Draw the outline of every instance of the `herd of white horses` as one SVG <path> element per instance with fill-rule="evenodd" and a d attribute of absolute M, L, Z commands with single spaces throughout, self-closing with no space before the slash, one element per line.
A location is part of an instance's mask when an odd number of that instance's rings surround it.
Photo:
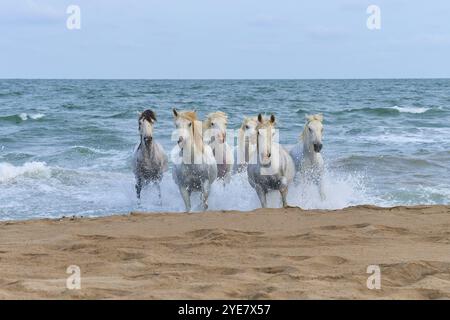
<path fill-rule="evenodd" d="M 202 209 L 207 210 L 211 185 L 218 180 L 227 185 L 233 174 L 246 174 L 249 182 L 258 195 L 262 207 L 267 207 L 267 194 L 271 191 L 279 191 L 283 207 L 288 207 L 287 198 L 289 186 L 304 179 L 313 182 L 318 188 L 321 198 L 324 199 L 323 180 L 324 163 L 321 155 L 323 127 L 323 116 L 319 114 L 306 116 L 306 123 L 297 143 L 289 151 L 278 142 L 275 116 L 265 117 L 261 114 L 254 117 L 245 117 L 238 131 L 236 146 L 227 139 L 227 115 L 220 111 L 209 113 L 204 121 L 199 120 L 195 111 L 178 111 L 173 108 L 173 114 L 175 127 L 173 140 L 178 141 L 170 153 L 172 163 L 172 178 L 178 186 L 187 211 L 191 211 L 191 193 L 201 192 Z M 147 110 L 139 114 L 139 124 L 140 142 L 134 153 L 133 169 L 136 180 L 136 196 L 140 200 L 142 188 L 150 184 L 156 186 L 161 203 L 161 190 L 160 185 L 164 172 L 168 170 L 168 157 L 162 146 L 152 139 L 157 115 L 151 110 Z"/>

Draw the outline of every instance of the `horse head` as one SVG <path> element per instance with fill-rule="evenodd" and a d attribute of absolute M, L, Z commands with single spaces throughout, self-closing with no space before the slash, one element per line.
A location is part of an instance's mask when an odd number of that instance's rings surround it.
<path fill-rule="evenodd" d="M 141 140 L 146 144 L 148 144 L 152 142 L 153 138 L 153 128 L 154 124 L 156 121 L 156 117 L 155 113 L 151 110 L 146 110 L 140 114 L 138 124 L 139 122 L 139 131 L 141 136 Z"/>
<path fill-rule="evenodd" d="M 267 166 L 271 164 L 273 155 L 272 151 L 272 147 L 275 134 L 275 116 L 271 115 L 269 120 L 265 120 L 260 113 L 257 118 L 257 128 L 256 126 L 257 134 L 257 142 L 258 158 L 262 166 Z"/>
<path fill-rule="evenodd" d="M 206 119 L 204 123 L 205 135 L 207 132 L 207 140 L 211 142 L 215 141 L 221 144 L 225 143 L 226 139 L 226 134 L 228 118 L 226 114 L 222 111 L 218 111 L 209 114 Z"/>
<path fill-rule="evenodd" d="M 307 115 L 306 118 L 307 122 L 306 123 L 301 137 L 304 143 L 308 148 L 308 150 L 314 150 L 314 152 L 318 153 L 322 150 L 323 144 L 322 145 L 323 129 L 323 114 L 317 114 L 315 115 Z"/>

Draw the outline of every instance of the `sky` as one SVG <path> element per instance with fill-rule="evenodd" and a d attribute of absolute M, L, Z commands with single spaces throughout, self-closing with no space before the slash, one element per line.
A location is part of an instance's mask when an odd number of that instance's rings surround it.
<path fill-rule="evenodd" d="M 393 78 L 450 78 L 450 0 L 270 0 L 29 0 L 0 0 L 0 78 L 90 78 L 175 79 L 256 79 Z M 380 30 L 368 30 L 366 22 L 370 15 L 366 12 L 368 5 L 376 5 L 380 8 L 381 26 Z M 65 24 L 70 15 L 66 13 L 68 5 L 79 5 L 81 28 L 70 30 Z"/>

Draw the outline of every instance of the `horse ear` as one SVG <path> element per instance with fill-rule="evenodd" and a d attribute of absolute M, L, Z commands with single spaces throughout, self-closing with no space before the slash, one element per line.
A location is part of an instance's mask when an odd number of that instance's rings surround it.
<path fill-rule="evenodd" d="M 261 113 L 259 114 L 258 115 L 257 119 L 259 123 L 263 123 L 263 118 Z"/>
<path fill-rule="evenodd" d="M 270 118 L 270 121 L 272 124 L 275 123 L 275 116 L 272 114 Z"/>
<path fill-rule="evenodd" d="M 178 117 L 178 113 L 176 109 L 174 107 L 173 109 L 173 113 L 174 117 Z"/>
<path fill-rule="evenodd" d="M 313 116 L 311 115 L 305 115 L 305 119 L 309 122 L 313 120 Z"/>

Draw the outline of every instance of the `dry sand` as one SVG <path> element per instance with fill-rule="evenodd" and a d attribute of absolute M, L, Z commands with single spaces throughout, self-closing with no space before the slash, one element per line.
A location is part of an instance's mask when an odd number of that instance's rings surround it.
<path fill-rule="evenodd" d="M 308 299 L 312 298 L 379 299 L 431 299 L 450 298 L 450 206 L 430 206 L 383 208 L 360 206 L 336 211 L 304 211 L 300 209 L 262 209 L 247 213 L 239 212 L 226 212 L 151 214 L 134 214 L 92 219 L 87 218 L 9 222 L 0 222 L 0 298 L 7 299 L 41 298 L 62 299 L 136 298 L 153 299 Z M 81 290 L 66 290 L 66 267 L 77 264 L 81 269 Z M 380 265 L 381 273 L 381 290 L 367 289 L 367 265 Z"/>

